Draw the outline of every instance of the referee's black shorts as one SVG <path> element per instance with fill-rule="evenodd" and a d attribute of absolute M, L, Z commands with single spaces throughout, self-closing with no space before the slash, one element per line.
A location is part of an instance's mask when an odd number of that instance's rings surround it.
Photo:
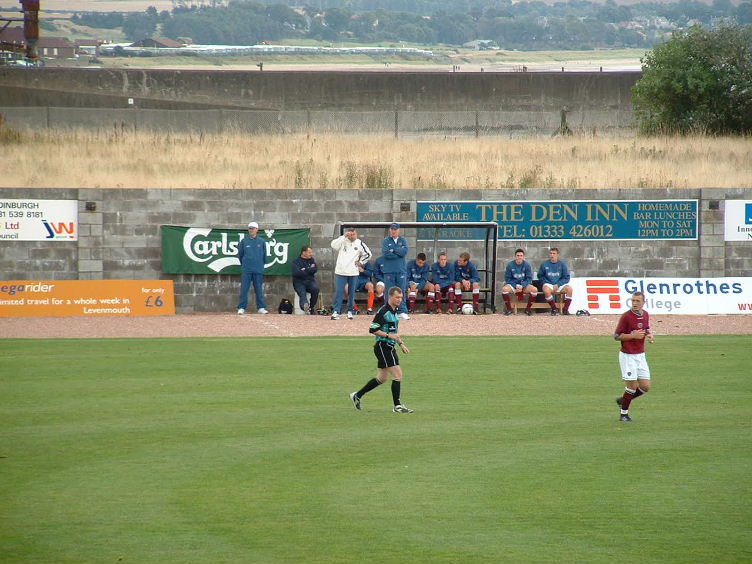
<path fill-rule="evenodd" d="M 376 341 L 374 348 L 374 353 L 377 358 L 378 364 L 378 368 L 386 368 L 399 365 L 399 360 L 394 346 L 384 341 Z"/>

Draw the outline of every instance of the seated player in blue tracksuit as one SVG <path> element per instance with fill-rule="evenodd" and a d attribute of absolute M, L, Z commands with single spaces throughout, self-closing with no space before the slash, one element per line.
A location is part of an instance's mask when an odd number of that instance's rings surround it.
<path fill-rule="evenodd" d="M 570 280 L 570 273 L 568 267 L 565 262 L 559 260 L 559 249 L 554 247 L 549 250 L 549 260 L 543 262 L 540 267 L 538 273 L 538 278 L 541 283 L 545 298 L 551 308 L 551 315 L 557 315 L 557 310 L 555 299 L 555 294 L 563 293 L 565 295 L 563 313 L 565 316 L 570 314 L 569 309 L 572 299 L 572 288 L 569 284 Z"/>
<path fill-rule="evenodd" d="M 525 253 L 523 249 L 519 248 L 515 252 L 515 259 L 507 264 L 505 271 L 504 285 L 502 288 L 502 296 L 505 306 L 505 315 L 511 315 L 513 312 L 510 294 L 516 293 L 518 301 L 522 302 L 524 298 L 524 294 L 528 294 L 528 302 L 525 311 L 526 315 L 532 315 L 532 305 L 535 301 L 538 293 L 536 288 L 532 283 L 533 274 L 531 264 L 525 260 Z"/>
<path fill-rule="evenodd" d="M 454 266 L 455 270 L 455 287 L 454 291 L 457 308 L 461 310 L 462 304 L 462 291 L 472 291 L 472 301 L 474 314 L 479 313 L 480 277 L 477 267 L 470 259 L 470 255 L 467 251 L 460 254 L 460 255 Z"/>
<path fill-rule="evenodd" d="M 437 314 L 442 312 L 441 307 L 442 294 L 447 294 L 448 313 L 454 313 L 454 308 L 455 304 L 454 295 L 455 274 L 454 265 L 448 262 L 447 252 L 440 252 L 437 260 L 431 268 L 431 278 L 433 285 L 433 289 L 435 296 L 435 310 Z"/>
<path fill-rule="evenodd" d="M 428 279 L 430 272 L 430 268 L 426 261 L 426 254 L 422 252 L 417 254 L 415 259 L 408 262 L 407 267 L 408 299 L 408 313 L 414 313 L 418 291 L 426 295 L 426 312 L 430 312 L 433 305 L 434 297 L 433 285 Z"/>
<path fill-rule="evenodd" d="M 375 264 L 371 261 L 363 265 L 358 267 L 359 273 L 356 283 L 356 292 L 367 292 L 368 296 L 367 301 L 367 314 L 373 314 L 374 304 L 379 297 L 383 303 L 384 295 L 384 283 L 378 280 L 374 281 L 375 275 Z"/>

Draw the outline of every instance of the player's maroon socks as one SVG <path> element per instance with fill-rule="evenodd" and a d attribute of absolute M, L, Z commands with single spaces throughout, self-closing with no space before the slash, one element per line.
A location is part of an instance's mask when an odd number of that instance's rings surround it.
<path fill-rule="evenodd" d="M 426 311 L 429 313 L 433 305 L 434 299 L 434 293 L 432 292 L 428 292 L 426 296 Z"/>
<path fill-rule="evenodd" d="M 441 311 L 441 302 L 442 296 L 441 291 L 442 290 L 439 289 L 435 290 L 435 299 L 436 311 L 437 313 Z"/>
<path fill-rule="evenodd" d="M 462 291 L 459 291 L 459 292 L 455 290 L 455 296 L 456 306 L 459 312 L 461 310 L 462 306 Z"/>
<path fill-rule="evenodd" d="M 454 313 L 455 305 L 455 293 L 453 288 L 449 288 L 447 298 L 448 310 L 450 313 Z"/>
<path fill-rule="evenodd" d="M 550 308 L 555 311 L 556 311 L 557 308 L 555 299 L 552 296 L 549 300 L 548 297 L 546 300 L 549 304 Z"/>
<path fill-rule="evenodd" d="M 517 292 L 517 300 L 520 302 L 522 302 L 524 298 L 523 292 Z"/>
<path fill-rule="evenodd" d="M 620 406 L 623 413 L 626 413 L 628 410 L 632 400 L 636 397 L 636 390 L 632 390 L 626 387 L 622 397 Z"/>
<path fill-rule="evenodd" d="M 528 298 L 527 306 L 526 309 L 529 310 L 531 309 L 537 298 L 537 293 L 531 293 Z"/>
<path fill-rule="evenodd" d="M 511 310 L 512 309 L 511 300 L 509 293 L 502 292 L 502 297 L 507 310 Z"/>
<path fill-rule="evenodd" d="M 479 307 L 480 293 L 477 291 L 473 291 L 472 296 L 473 308 L 474 312 L 478 312 L 479 311 Z"/>
<path fill-rule="evenodd" d="M 408 310 L 410 313 L 414 312 L 416 303 L 416 293 L 413 292 L 409 292 L 408 297 Z"/>
<path fill-rule="evenodd" d="M 572 300 L 570 297 L 565 297 L 564 304 L 564 311 L 569 312 L 569 308 L 571 304 Z"/>

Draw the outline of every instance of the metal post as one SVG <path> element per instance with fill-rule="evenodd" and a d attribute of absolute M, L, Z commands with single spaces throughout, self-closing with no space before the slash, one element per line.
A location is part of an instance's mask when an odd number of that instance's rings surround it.
<path fill-rule="evenodd" d="M 395 109 L 394 114 L 394 139 L 398 138 L 399 132 L 399 113 L 398 109 Z"/>

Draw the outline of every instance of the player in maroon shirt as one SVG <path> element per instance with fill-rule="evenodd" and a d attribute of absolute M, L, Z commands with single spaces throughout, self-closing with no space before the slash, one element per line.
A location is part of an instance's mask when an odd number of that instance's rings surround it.
<path fill-rule="evenodd" d="M 631 421 L 629 414 L 629 407 L 631 402 L 638 397 L 648 392 L 650 387 L 650 372 L 645 355 L 645 337 L 651 344 L 655 341 L 650 329 L 649 316 L 648 312 L 642 309 L 646 298 L 642 292 L 635 292 L 632 296 L 632 302 L 631 309 L 621 315 L 613 337 L 622 343 L 619 356 L 622 378 L 625 382 L 625 392 L 616 401 L 620 406 L 620 421 Z"/>

